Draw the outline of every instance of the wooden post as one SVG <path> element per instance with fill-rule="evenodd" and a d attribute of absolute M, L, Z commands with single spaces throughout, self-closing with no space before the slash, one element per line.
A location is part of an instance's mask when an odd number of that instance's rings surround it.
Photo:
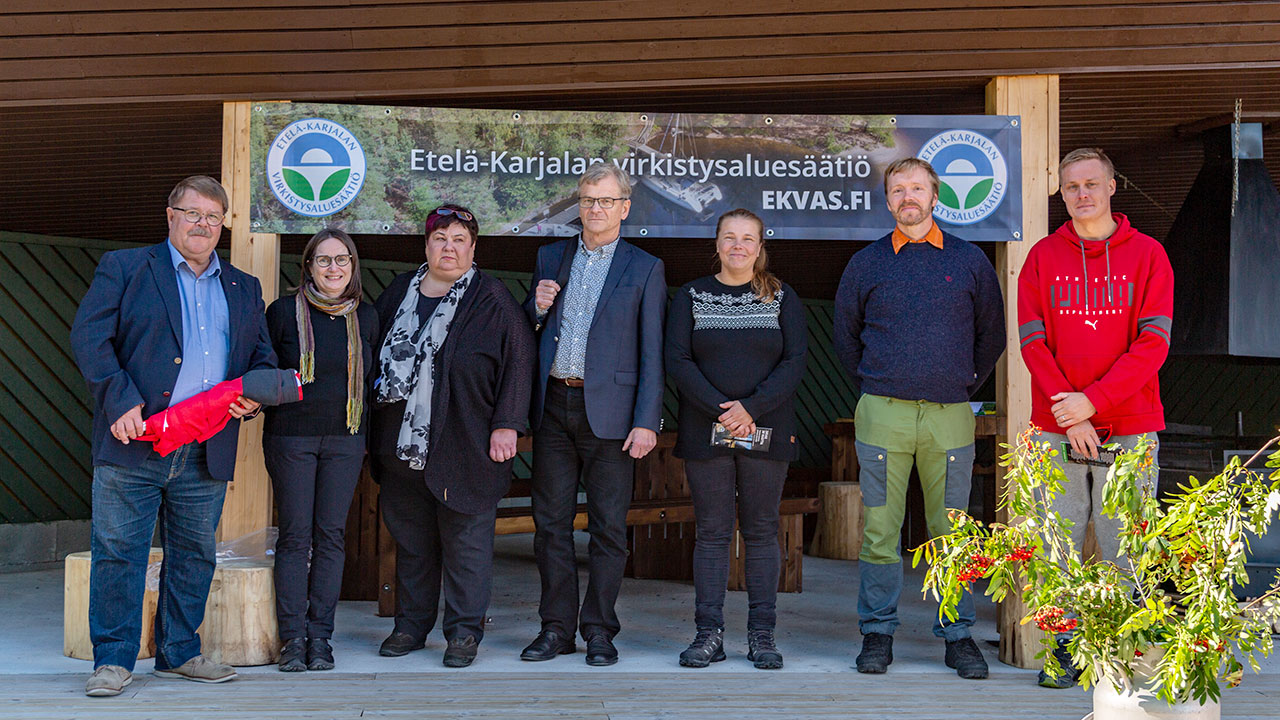
<path fill-rule="evenodd" d="M 1058 188 L 1059 134 L 1059 78 L 1055 75 L 1032 76 L 1003 76 L 992 79 L 986 87 L 986 111 L 992 114 L 1020 116 L 1022 153 L 1022 237 L 1020 242 L 1000 243 L 997 248 L 996 264 L 1006 305 L 1007 350 L 997 366 L 997 404 L 1000 414 L 1007 416 L 1007 432 L 1015 435 L 1030 422 L 1031 388 L 1029 371 L 1021 358 L 1017 319 L 1017 279 L 1031 246 L 1048 233 L 1048 202 Z M 999 660 L 1014 666 L 1028 668 L 1037 666 L 1036 654 L 1040 651 L 1039 632 L 1033 626 L 1020 624 L 1025 608 L 1020 598 L 1012 594 L 1001 606 L 998 623 L 1001 637 Z M 1007 436 L 999 442 L 1010 442 Z"/>
<path fill-rule="evenodd" d="M 264 302 L 269 303 L 278 296 L 279 261 L 279 235 L 250 233 L 250 124 L 251 102 L 225 102 L 224 107 L 222 166 L 222 183 L 232 203 L 225 223 L 231 231 L 231 264 L 255 276 L 261 281 Z M 270 523 L 272 504 L 271 486 L 262 457 L 262 421 L 260 417 L 241 423 L 234 480 L 228 487 L 218 534 L 219 540 L 232 539 L 267 527 Z"/>

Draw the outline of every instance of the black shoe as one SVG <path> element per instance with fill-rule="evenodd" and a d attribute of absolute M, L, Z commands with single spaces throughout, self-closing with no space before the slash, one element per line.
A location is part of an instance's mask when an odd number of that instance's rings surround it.
<path fill-rule="evenodd" d="M 893 643 L 893 635 L 872 632 L 864 635 L 862 649 L 856 660 L 856 668 L 859 673 L 882 674 L 886 672 L 888 667 L 893 661 L 892 647 Z"/>
<path fill-rule="evenodd" d="M 607 666 L 615 664 L 618 660 L 618 652 L 610 637 L 603 633 L 597 633 L 587 639 L 587 645 L 586 664 L 593 666 Z"/>
<path fill-rule="evenodd" d="M 278 670 L 282 672 L 301 672 L 307 670 L 307 664 L 304 658 L 306 653 L 306 640 L 300 637 L 285 640 L 278 662 Z"/>
<path fill-rule="evenodd" d="M 748 630 L 748 640 L 749 650 L 747 659 L 752 662 L 757 669 L 779 669 L 783 667 L 783 658 L 775 643 L 774 634 L 771 629 Z"/>
<path fill-rule="evenodd" d="M 726 660 L 726 655 L 723 648 L 723 628 L 698 628 L 694 641 L 679 656 L 679 664 L 686 667 L 705 668 L 711 663 Z"/>
<path fill-rule="evenodd" d="M 335 667 L 332 649 L 327 638 L 312 638 L 307 641 L 307 669 L 314 671 L 320 671 L 331 670 Z"/>
<path fill-rule="evenodd" d="M 462 638 L 449 640 L 443 659 L 444 666 L 455 668 L 467 667 L 473 662 L 477 655 L 478 649 L 478 643 L 473 635 L 467 635 Z"/>
<path fill-rule="evenodd" d="M 955 669 L 959 677 L 966 679 L 984 679 L 988 677 L 989 671 L 988 665 L 972 638 L 964 638 L 952 641 L 946 641 L 945 662 L 947 667 Z"/>
<path fill-rule="evenodd" d="M 560 655 L 572 654 L 576 652 L 576 644 L 572 637 L 566 638 L 551 630 L 542 630 L 532 643 L 527 646 L 521 653 L 520 658 L 526 661 L 544 661 L 553 659 Z"/>
<path fill-rule="evenodd" d="M 387 657 L 401 657 L 412 651 L 422 649 L 425 645 L 425 639 L 418 639 L 407 633 L 394 630 L 382 643 L 379 650 L 379 655 Z"/>
<path fill-rule="evenodd" d="M 1082 671 L 1075 666 L 1067 647 L 1067 641 L 1059 639 L 1057 647 L 1053 650 L 1053 655 L 1057 660 L 1063 672 L 1055 678 L 1051 677 L 1043 668 L 1038 675 L 1038 686 L 1054 689 L 1063 689 L 1070 688 L 1075 686 Z"/>

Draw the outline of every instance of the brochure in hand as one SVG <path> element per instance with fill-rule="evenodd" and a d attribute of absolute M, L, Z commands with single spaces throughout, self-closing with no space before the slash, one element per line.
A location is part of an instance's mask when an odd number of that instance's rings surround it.
<path fill-rule="evenodd" d="M 770 448 L 772 433 L 772 428 L 758 426 L 753 434 L 747 437 L 734 437 L 722 423 L 713 423 L 712 434 L 710 444 L 714 447 L 738 448 L 753 451 L 766 452 Z"/>

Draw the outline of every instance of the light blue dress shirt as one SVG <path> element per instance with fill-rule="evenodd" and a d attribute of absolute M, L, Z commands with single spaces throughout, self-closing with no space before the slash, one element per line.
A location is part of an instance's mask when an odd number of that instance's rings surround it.
<path fill-rule="evenodd" d="M 579 236 L 576 250 L 572 263 L 567 287 L 561 291 L 565 293 L 558 347 L 550 372 L 551 376 L 559 378 L 585 378 L 585 359 L 588 336 L 601 292 L 605 283 L 618 242 L 617 240 L 589 252 Z"/>
<path fill-rule="evenodd" d="M 226 379 L 230 341 L 228 304 L 220 281 L 221 267 L 216 252 L 212 253 L 211 263 L 198 278 L 183 256 L 170 241 L 168 245 L 175 270 L 181 303 L 182 333 L 182 361 L 170 401 L 172 405 L 205 391 Z"/>

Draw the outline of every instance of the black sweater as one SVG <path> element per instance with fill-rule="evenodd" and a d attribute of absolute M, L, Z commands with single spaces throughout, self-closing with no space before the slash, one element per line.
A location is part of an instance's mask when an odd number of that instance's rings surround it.
<path fill-rule="evenodd" d="M 309 306 L 315 344 L 315 380 L 303 386 L 303 401 L 265 409 L 264 434 L 283 436 L 350 435 L 346 422 L 347 382 L 347 338 L 345 318 L 329 315 Z M 300 368 L 299 335 L 296 318 L 295 295 L 280 297 L 267 308 L 266 317 L 270 338 L 281 368 Z M 361 420 L 360 433 L 366 433 L 372 385 L 377 376 L 377 367 L 374 361 L 379 336 L 377 315 L 372 305 L 363 302 L 357 308 L 357 321 L 362 343 L 362 358 L 365 371 L 365 412 Z"/>
<path fill-rule="evenodd" d="M 797 456 L 796 427 L 793 398 L 806 370 L 807 326 L 803 306 L 793 289 L 784 284 L 779 297 L 768 303 L 759 300 L 748 285 L 726 286 L 710 275 L 685 284 L 671 301 L 666 328 L 665 358 L 667 372 L 675 379 L 680 399 L 676 456 L 686 459 L 704 459 L 739 452 L 756 457 L 791 461 Z M 758 427 L 773 428 L 771 447 L 767 452 L 711 447 L 712 425 L 724 411 L 718 404 L 739 399 Z"/>
<path fill-rule="evenodd" d="M 431 425 L 424 479 L 428 488 L 439 501 L 456 512 L 472 514 L 490 511 L 508 490 L 513 462 L 495 463 L 489 457 L 489 440 L 493 429 L 512 429 L 522 433 L 526 429 L 536 350 L 531 329 L 523 311 L 502 282 L 479 271 L 459 302 L 453 322 L 437 357 L 437 381 L 433 389 Z M 402 401 L 375 407 L 369 449 L 398 463 L 396 445 L 406 403 Z M 413 272 L 398 275 L 375 302 L 383 337 L 390 331 L 393 318 L 407 292 L 419 293 L 417 288 L 410 288 Z"/>

